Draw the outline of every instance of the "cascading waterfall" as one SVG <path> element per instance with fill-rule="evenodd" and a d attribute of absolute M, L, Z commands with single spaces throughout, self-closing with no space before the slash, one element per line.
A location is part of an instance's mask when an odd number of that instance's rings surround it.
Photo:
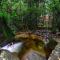
<path fill-rule="evenodd" d="M 23 43 L 21 42 L 20 42 L 10 45 L 9 44 L 1 48 L 2 49 L 8 50 L 8 51 L 12 52 L 16 52 L 17 53 L 21 50 L 22 46 Z"/>
<path fill-rule="evenodd" d="M 5 46 L 0 49 L 0 60 L 20 60 L 16 54 L 15 55 L 12 53 L 17 53 L 17 55 L 20 51 L 22 47 L 23 42 L 22 44 L 22 42 L 20 42 L 10 45 L 9 44 Z"/>

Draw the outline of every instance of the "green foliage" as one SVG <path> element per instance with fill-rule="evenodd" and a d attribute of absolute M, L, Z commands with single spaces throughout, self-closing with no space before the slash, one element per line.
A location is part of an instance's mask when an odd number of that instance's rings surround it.
<path fill-rule="evenodd" d="M 37 22 L 37 17 L 39 17 L 41 14 L 45 14 L 45 10 L 44 9 L 46 8 L 44 7 L 44 3 L 40 4 L 39 0 L 38 1 L 32 0 L 32 1 L 26 1 L 26 0 L 18 0 L 18 1 L 14 0 L 12 2 L 11 0 L 3 0 L 1 1 L 1 10 L 0 11 L 2 12 L 2 16 L 3 16 L 7 18 L 7 22 L 8 22 L 8 24 L 11 24 L 12 23 L 13 24 L 14 21 L 16 22 L 16 20 L 18 21 L 19 20 L 21 23 L 24 23 L 22 25 L 24 27 L 24 25 L 27 25 L 27 27 L 29 29 L 29 26 L 30 26 L 30 29 L 32 29 L 32 28 L 34 29 L 37 24 L 36 22 Z M 21 26 L 21 24 L 18 24 L 19 22 L 15 23 L 16 26 L 17 26 L 17 24 L 20 26 Z M 32 27 L 33 24 L 35 25 Z M 0 13 L 1 16 L 1 13 Z M 29 22 L 31 22 L 29 23 Z M 26 24 L 26 23 L 28 23 Z M 28 25 L 28 24 L 30 24 Z M 16 29 L 14 28 L 14 29 Z M 7 16 L 7 17 L 6 16 Z M 29 16 L 30 16 L 30 17 Z M 28 18 L 28 19 L 27 19 Z M 26 22 L 25 22 L 26 21 Z M 36 23 L 36 24 L 35 23 Z M 26 27 L 26 26 L 25 26 Z M 21 28 L 20 29 L 21 29 Z"/>
<path fill-rule="evenodd" d="M 58 30 L 60 27 L 59 25 L 60 25 L 60 20 L 59 16 L 60 12 L 60 1 L 58 0 L 49 0 L 51 1 L 47 0 L 46 1 L 47 11 L 48 9 L 49 13 L 52 13 L 53 18 L 52 25 L 52 29 L 55 33 L 57 28 Z M 57 27 L 58 25 L 59 27 Z M 58 22 L 59 20 L 59 23 Z"/>
<path fill-rule="evenodd" d="M 14 33 L 17 31 L 19 31 L 19 30 L 25 30 L 26 29 L 26 30 L 29 30 L 29 29 L 32 30 L 32 29 L 36 29 L 37 28 L 37 21 L 39 20 L 37 18 L 39 18 L 39 16 L 44 15 L 47 13 L 46 10 L 49 11 L 49 14 L 50 12 L 56 11 L 54 10 L 55 6 L 57 9 L 59 11 L 58 7 L 60 8 L 59 4 L 60 5 L 58 0 L 51 0 L 51 1 L 46 0 L 45 2 L 44 0 L 41 1 L 39 0 L 36 1 L 36 0 L 32 0 L 30 1 L 30 0 L 3 0 L 1 1 L 1 6 L 0 6 L 0 17 L 3 16 L 6 18 L 5 20 L 6 20 L 7 24 L 11 28 L 11 30 L 13 30 Z M 47 4 L 45 5 L 45 3 Z M 46 2 L 47 2 L 47 3 Z"/>

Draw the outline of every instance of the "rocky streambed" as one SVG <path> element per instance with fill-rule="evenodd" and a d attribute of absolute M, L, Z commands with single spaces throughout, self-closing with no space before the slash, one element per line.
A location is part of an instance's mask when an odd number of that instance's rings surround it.
<path fill-rule="evenodd" d="M 46 52 L 44 47 L 45 47 L 45 45 L 43 43 L 45 42 L 42 40 L 42 38 L 39 36 L 32 34 L 29 33 L 29 35 L 27 35 L 28 33 L 25 33 L 23 34 L 24 36 L 21 37 L 21 35 L 20 34 L 16 36 L 19 38 L 18 41 L 21 38 L 25 39 L 22 42 L 25 42 L 25 44 L 22 45 L 21 41 L 20 43 L 17 43 L 10 45 L 9 44 L 3 47 L 2 47 L 2 49 L 0 49 L 0 60 L 59 60 L 60 59 L 60 44 L 57 44 L 56 48 L 55 45 L 53 46 L 53 44 L 54 42 L 52 43 L 52 40 L 51 40 L 50 44 L 46 44 L 46 47 L 47 47 Z M 52 49 L 52 53 L 51 54 L 49 54 L 49 58 L 47 58 L 47 56 L 43 56 L 40 54 L 38 54 L 43 52 L 43 49 L 45 53 L 42 54 L 48 53 L 49 51 L 48 49 L 51 49 L 51 47 L 55 47 L 55 49 L 54 50 Z M 20 54 L 21 55 L 21 48 L 22 48 L 22 46 L 24 45 L 24 49 L 27 49 L 28 51 L 21 58 L 18 56 Z M 32 51 L 31 50 L 28 50 L 28 47 L 29 49 L 32 48 Z M 37 54 L 35 50 L 37 50 L 38 53 Z M 40 50 L 37 50 L 36 48 L 40 49 Z M 22 50 L 22 53 L 24 50 Z M 25 35 L 27 35 L 26 37 Z M 38 51 L 40 51 L 40 52 L 38 52 Z M 40 38 L 38 39 L 38 38 Z M 41 42 L 39 43 L 39 42 Z M 41 45 L 39 46 L 39 45 Z M 50 45 L 48 46 L 48 45 Z M 33 49 L 35 49 L 33 50 Z M 22 34 L 22 33 L 21 33 Z M 31 39 L 32 38 L 32 39 Z M 27 40 L 28 39 L 28 40 Z M 33 42 L 33 43 L 32 43 Z M 43 42 L 43 43 L 42 43 Z M 43 44 L 43 45 L 42 45 Z M 35 46 L 35 47 L 34 46 Z M 38 47 L 39 47 L 39 48 Z"/>

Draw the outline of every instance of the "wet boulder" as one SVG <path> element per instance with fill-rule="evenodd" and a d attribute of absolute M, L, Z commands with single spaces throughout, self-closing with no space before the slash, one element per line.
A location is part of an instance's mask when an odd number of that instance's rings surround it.
<path fill-rule="evenodd" d="M 59 43 L 52 52 L 48 60 L 60 60 L 60 43 Z"/>
<path fill-rule="evenodd" d="M 20 60 L 17 55 L 15 55 L 7 50 L 5 50 L 1 49 L 0 52 L 0 60 Z"/>

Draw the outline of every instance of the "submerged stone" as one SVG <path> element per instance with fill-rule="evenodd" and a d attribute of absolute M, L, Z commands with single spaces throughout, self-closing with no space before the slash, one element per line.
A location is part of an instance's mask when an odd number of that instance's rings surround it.
<path fill-rule="evenodd" d="M 28 51 L 24 56 L 23 56 L 21 60 L 46 60 L 46 57 L 45 57 L 41 55 L 37 52 L 33 50 Z"/>

